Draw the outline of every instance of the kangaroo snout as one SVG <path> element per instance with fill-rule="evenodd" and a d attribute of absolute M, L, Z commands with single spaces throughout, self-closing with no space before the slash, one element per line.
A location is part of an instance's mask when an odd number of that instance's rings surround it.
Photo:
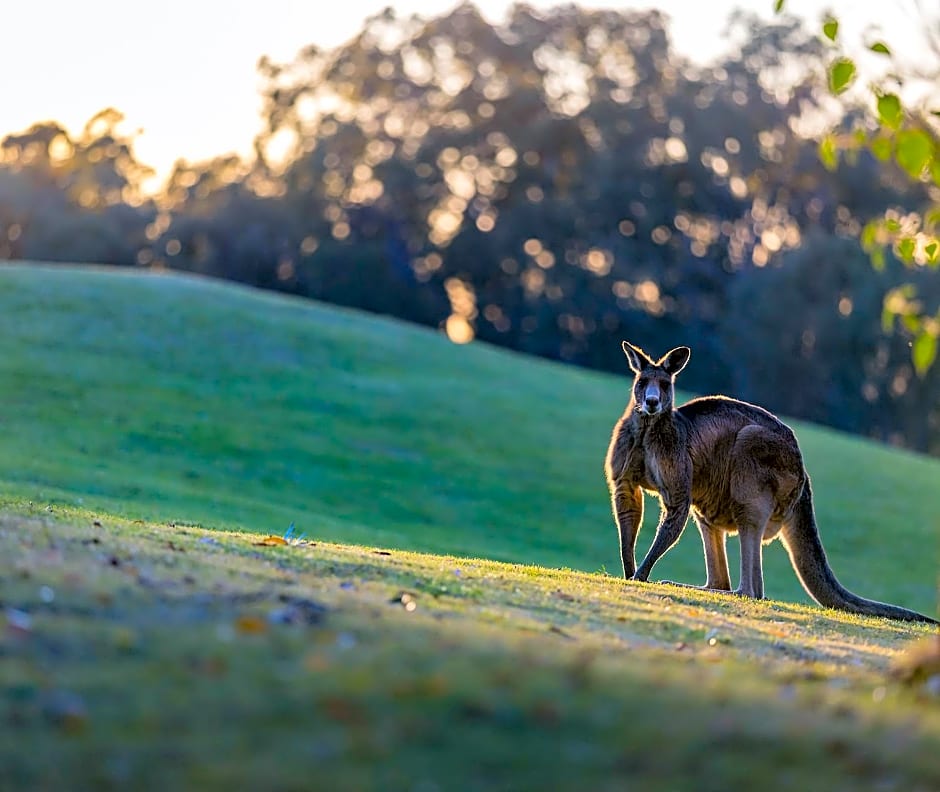
<path fill-rule="evenodd" d="M 656 414 L 660 409 L 662 401 L 662 395 L 659 383 L 655 381 L 651 381 L 645 389 L 642 395 L 642 404 L 644 412 L 651 414 Z"/>

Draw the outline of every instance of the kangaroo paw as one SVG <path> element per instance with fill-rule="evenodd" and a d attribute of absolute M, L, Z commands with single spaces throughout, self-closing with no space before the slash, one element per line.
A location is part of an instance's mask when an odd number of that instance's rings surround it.
<path fill-rule="evenodd" d="M 693 589 L 703 591 L 712 591 L 722 593 L 731 593 L 727 588 L 723 588 L 719 586 L 711 585 L 707 583 L 703 585 L 697 585 L 667 580 L 658 581 L 663 584 Z"/>
<path fill-rule="evenodd" d="M 750 599 L 764 599 L 764 596 L 756 596 L 749 592 L 744 591 L 740 587 L 730 592 L 732 594 Z"/>
<path fill-rule="evenodd" d="M 664 585 L 668 585 L 681 587 L 688 588 L 701 589 L 702 587 L 691 584 L 684 583 L 670 580 L 660 580 L 659 583 Z"/>

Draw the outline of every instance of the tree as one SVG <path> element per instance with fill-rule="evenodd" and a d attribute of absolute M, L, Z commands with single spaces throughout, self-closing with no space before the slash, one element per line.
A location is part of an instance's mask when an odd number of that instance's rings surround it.
<path fill-rule="evenodd" d="M 857 243 L 862 219 L 923 205 L 924 186 L 885 166 L 866 148 L 841 157 L 835 170 L 822 167 L 815 140 L 802 134 L 794 118 L 823 99 L 812 77 L 826 70 L 826 49 L 819 37 L 790 18 L 765 21 L 743 13 L 732 20 L 741 51 L 708 66 L 694 66 L 671 48 L 667 21 L 660 13 L 592 10 L 569 6 L 543 12 L 519 5 L 502 25 L 491 25 L 468 3 L 433 19 L 399 18 L 389 10 L 368 21 L 357 37 L 330 51 L 307 47 L 286 63 L 260 62 L 266 128 L 256 141 L 256 162 L 225 156 L 201 163 L 178 162 L 162 194 L 151 203 L 134 192 L 141 172 L 117 113 L 105 112 L 74 140 L 53 123 L 8 138 L 0 171 L 0 255 L 171 267 L 385 313 L 444 329 L 455 342 L 473 338 L 578 365 L 623 372 L 622 338 L 656 350 L 691 343 L 697 357 L 685 385 L 699 392 L 729 391 L 784 411 L 921 448 L 940 450 L 940 424 L 918 420 L 938 383 L 927 375 L 915 380 L 902 339 L 880 328 L 884 292 L 910 282 L 925 305 L 938 298 L 926 267 L 907 272 L 888 255 L 882 273 L 871 271 Z M 827 385 L 824 399 L 808 399 L 803 377 L 767 377 L 795 362 Z M 830 277 L 816 275 L 831 257 L 841 258 Z M 855 109 L 843 125 L 849 132 L 862 114 Z M 852 333 L 871 343 L 852 346 Z"/>
<path fill-rule="evenodd" d="M 119 132 L 122 115 L 110 108 L 97 113 L 87 124 L 80 136 L 74 138 L 57 122 L 37 123 L 23 133 L 7 135 L 0 144 L 0 230 L 0 256 L 58 261 L 92 261 L 104 264 L 133 265 L 140 249 L 147 244 L 146 228 L 155 215 L 155 206 L 142 195 L 141 183 L 152 171 L 137 161 L 133 151 L 133 138 Z"/>

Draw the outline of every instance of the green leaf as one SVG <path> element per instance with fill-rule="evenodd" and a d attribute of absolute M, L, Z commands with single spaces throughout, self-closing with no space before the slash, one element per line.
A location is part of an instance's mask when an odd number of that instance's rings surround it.
<path fill-rule="evenodd" d="M 871 220 L 863 228 L 860 235 L 860 241 L 863 248 L 866 252 L 871 250 L 876 245 L 877 234 L 880 224 L 880 220 Z"/>
<path fill-rule="evenodd" d="M 774 4 L 774 12 L 778 14 L 782 12 L 785 4 L 785 0 L 776 0 Z"/>
<path fill-rule="evenodd" d="M 881 320 L 882 331 L 887 334 L 893 330 L 894 326 L 894 320 L 895 316 L 894 313 L 889 310 L 886 307 L 882 309 Z"/>
<path fill-rule="evenodd" d="M 838 165 L 838 152 L 836 146 L 834 137 L 831 135 L 826 135 L 821 140 L 818 147 L 818 154 L 824 166 L 828 171 L 835 171 Z"/>
<path fill-rule="evenodd" d="M 878 160 L 883 161 L 889 160 L 892 154 L 892 143 L 890 138 L 882 136 L 874 139 L 869 146 L 872 153 Z"/>
<path fill-rule="evenodd" d="M 918 129 L 900 131 L 897 136 L 897 144 L 895 156 L 898 163 L 913 179 L 918 180 L 933 156 L 934 150 L 934 144 L 930 137 L 924 132 Z"/>
<path fill-rule="evenodd" d="M 935 360 L 937 355 L 937 344 L 938 340 L 936 336 L 923 329 L 915 339 L 912 346 L 912 359 L 914 364 L 915 370 L 920 377 L 923 377 Z"/>
<path fill-rule="evenodd" d="M 872 266 L 875 270 L 880 272 L 884 270 L 885 266 L 885 256 L 884 249 L 878 245 L 871 250 L 870 255 Z"/>
<path fill-rule="evenodd" d="M 909 312 L 910 301 L 914 293 L 914 287 L 910 284 L 906 284 L 890 289 L 885 295 L 883 300 L 882 323 L 883 329 L 887 332 L 893 328 L 895 317 L 901 316 Z"/>
<path fill-rule="evenodd" d="M 901 259 L 906 263 L 912 263 L 914 259 L 914 254 L 916 243 L 914 239 L 909 237 L 898 239 L 897 246 L 897 251 Z"/>
<path fill-rule="evenodd" d="M 932 179 L 934 183 L 938 186 L 940 186 L 940 160 L 935 156 L 931 164 L 930 169 Z"/>
<path fill-rule="evenodd" d="M 884 224 L 887 231 L 891 234 L 895 234 L 900 231 L 900 223 L 897 219 L 893 218 L 886 219 Z"/>
<path fill-rule="evenodd" d="M 940 243 L 933 241 L 923 247 L 929 263 L 935 263 L 938 259 L 938 253 L 940 253 Z"/>
<path fill-rule="evenodd" d="M 833 18 L 828 18 L 823 25 L 823 33 L 829 40 L 834 42 L 838 33 L 839 21 Z"/>
<path fill-rule="evenodd" d="M 878 115 L 881 122 L 885 125 L 893 129 L 899 128 L 903 119 L 903 110 L 898 96 L 894 94 L 885 94 L 878 97 L 877 102 Z"/>
<path fill-rule="evenodd" d="M 856 67 L 854 63 L 851 59 L 843 57 L 836 60 L 830 65 L 829 72 L 829 86 L 832 93 L 837 95 L 842 93 L 847 89 L 854 79 L 856 75 Z"/>
<path fill-rule="evenodd" d="M 887 45 L 880 41 L 874 43 L 869 47 L 870 51 L 881 54 L 890 56 L 891 52 Z"/>

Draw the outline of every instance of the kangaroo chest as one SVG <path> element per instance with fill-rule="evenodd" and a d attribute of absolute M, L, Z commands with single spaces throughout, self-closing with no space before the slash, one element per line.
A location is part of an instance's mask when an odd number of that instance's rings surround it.
<path fill-rule="evenodd" d="M 650 470 L 644 455 L 641 450 L 639 453 L 635 452 L 631 454 L 624 470 L 624 478 L 637 486 L 641 487 L 645 490 L 653 490 L 657 488 L 653 481 Z"/>
<path fill-rule="evenodd" d="M 660 444 L 642 436 L 637 438 L 629 455 L 625 471 L 627 478 L 645 490 L 659 492 L 668 487 L 670 482 L 668 481 L 670 468 L 674 467 L 670 462 L 668 456 L 670 452 L 662 448 Z"/>

